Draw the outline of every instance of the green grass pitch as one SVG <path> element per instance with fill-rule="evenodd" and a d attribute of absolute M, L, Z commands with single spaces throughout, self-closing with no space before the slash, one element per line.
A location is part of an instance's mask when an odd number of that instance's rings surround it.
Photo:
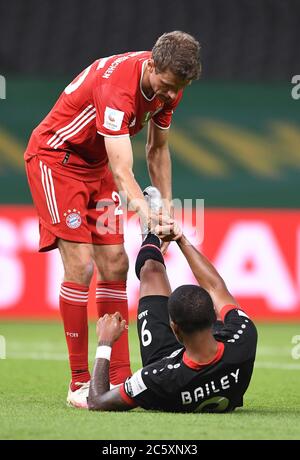
<path fill-rule="evenodd" d="M 69 373 L 62 325 L 56 322 L 48 323 L 40 322 L 36 323 L 2 322 L 0 326 L 0 335 L 4 336 L 6 341 L 6 359 L 0 359 L 0 439 L 83 439 L 130 440 L 134 439 L 181 440 L 226 439 L 300 439 L 300 361 L 291 357 L 292 337 L 300 334 L 300 324 L 258 324 L 259 336 L 259 344 L 255 369 L 251 384 L 245 397 L 244 407 L 230 414 L 167 414 L 156 412 L 149 412 L 139 409 L 126 413 L 92 413 L 67 407 L 65 401 L 69 379 Z M 130 326 L 130 339 L 132 366 L 135 371 L 140 367 L 139 349 L 135 323 Z M 96 347 L 95 328 L 93 323 L 90 327 L 90 357 L 92 362 Z"/>

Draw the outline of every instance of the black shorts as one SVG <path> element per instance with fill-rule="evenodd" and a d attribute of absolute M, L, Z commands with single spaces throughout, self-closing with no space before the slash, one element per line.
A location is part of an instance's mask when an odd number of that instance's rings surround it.
<path fill-rule="evenodd" d="M 163 358 L 169 355 L 176 350 L 184 346 L 178 342 L 169 324 L 169 317 L 167 305 L 168 300 L 168 296 L 151 295 L 153 296 L 147 296 L 140 299 L 138 308 L 137 325 L 140 344 L 140 349 L 143 366 L 145 366 Z"/>

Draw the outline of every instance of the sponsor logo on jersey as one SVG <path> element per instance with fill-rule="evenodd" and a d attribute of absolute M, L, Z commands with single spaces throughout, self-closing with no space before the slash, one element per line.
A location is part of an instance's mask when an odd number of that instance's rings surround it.
<path fill-rule="evenodd" d="M 80 211 L 78 211 L 75 209 L 71 210 L 69 209 L 64 215 L 66 218 L 66 224 L 69 228 L 74 229 L 75 229 L 79 228 L 82 222 L 81 216 L 80 215 Z"/>
<path fill-rule="evenodd" d="M 114 131 L 118 131 L 121 129 L 122 123 L 124 116 L 124 112 L 111 108 L 107 106 L 105 110 L 104 117 L 104 122 L 103 126 L 108 129 Z"/>

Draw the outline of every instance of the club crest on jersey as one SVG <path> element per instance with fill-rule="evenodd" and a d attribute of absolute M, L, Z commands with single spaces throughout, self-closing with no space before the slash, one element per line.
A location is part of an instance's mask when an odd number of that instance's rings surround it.
<path fill-rule="evenodd" d="M 73 210 L 69 209 L 68 210 L 68 211 L 64 213 L 64 215 L 66 219 L 66 224 L 69 228 L 74 229 L 75 229 L 79 228 L 82 222 L 81 216 L 80 215 L 80 211 L 78 211 L 74 208 Z"/>

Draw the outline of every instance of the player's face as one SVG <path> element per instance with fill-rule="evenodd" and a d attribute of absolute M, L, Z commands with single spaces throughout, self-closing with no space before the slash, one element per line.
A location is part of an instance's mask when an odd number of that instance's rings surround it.
<path fill-rule="evenodd" d="M 177 97 L 179 91 L 184 88 L 191 83 L 189 80 L 182 80 L 176 76 L 169 70 L 160 73 L 156 73 L 154 66 L 150 69 L 149 78 L 149 82 L 152 89 L 155 95 L 164 103 L 170 103 L 174 101 Z"/>

